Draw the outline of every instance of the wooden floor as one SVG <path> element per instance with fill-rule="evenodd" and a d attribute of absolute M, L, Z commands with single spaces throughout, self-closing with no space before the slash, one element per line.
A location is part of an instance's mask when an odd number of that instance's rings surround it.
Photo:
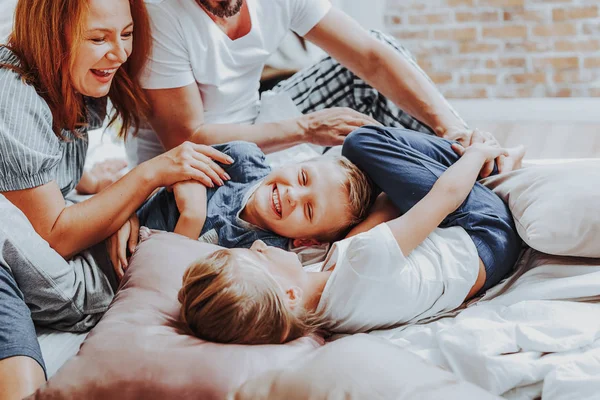
<path fill-rule="evenodd" d="M 555 122 L 550 123 L 528 122 L 514 122 L 470 121 L 471 126 L 493 133 L 500 143 L 507 147 L 523 144 L 527 147 L 526 159 L 550 158 L 600 158 L 600 124 Z"/>

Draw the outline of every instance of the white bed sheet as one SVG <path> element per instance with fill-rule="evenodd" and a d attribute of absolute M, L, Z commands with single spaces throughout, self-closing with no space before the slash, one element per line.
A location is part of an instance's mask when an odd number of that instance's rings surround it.
<path fill-rule="evenodd" d="M 590 260 L 548 256 L 530 249 L 525 252 L 515 273 L 502 284 L 488 292 L 484 298 L 446 317 L 418 325 L 379 331 L 370 333 L 412 351 L 429 361 L 453 372 L 458 376 L 490 391 L 510 399 L 532 399 L 543 395 L 545 399 L 593 399 L 600 391 L 600 304 L 594 304 L 600 297 L 600 260 Z M 75 354 L 86 335 L 45 331 L 38 335 L 50 376 L 69 358 Z M 123 146 L 110 135 L 94 131 L 90 136 L 88 165 L 112 157 L 125 157 Z M 269 157 L 274 166 L 293 161 L 299 161 L 319 155 L 313 146 L 303 145 Z M 530 160 L 531 163 L 567 162 L 572 160 Z M 340 153 L 338 148 L 331 153 Z"/>
<path fill-rule="evenodd" d="M 48 378 L 54 375 L 58 369 L 72 357 L 77 354 L 81 344 L 87 336 L 87 333 L 78 333 L 63 332 L 45 328 L 37 328 L 37 335 L 46 367 Z"/>
<path fill-rule="evenodd" d="M 514 274 L 502 284 L 489 291 L 484 298 L 471 302 L 459 312 L 427 323 L 371 332 L 376 336 L 384 338 L 397 345 L 412 351 L 427 360 L 454 373 L 459 377 L 509 399 L 533 399 L 543 395 L 544 400 L 563 399 L 598 399 L 600 391 L 600 303 L 600 259 L 583 259 L 549 256 L 528 248 L 524 254 Z"/>

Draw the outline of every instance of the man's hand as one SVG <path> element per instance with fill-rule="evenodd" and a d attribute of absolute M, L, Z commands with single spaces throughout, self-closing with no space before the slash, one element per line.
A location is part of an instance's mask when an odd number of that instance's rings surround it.
<path fill-rule="evenodd" d="M 476 129 L 472 130 L 465 128 L 451 128 L 446 130 L 443 136 L 445 139 L 457 141 L 462 147 L 467 148 L 477 143 L 482 143 L 488 146 L 499 148 L 501 147 L 493 135 L 489 132 Z M 492 173 L 494 166 L 494 159 L 487 161 L 482 170 L 480 176 L 483 178 L 487 177 Z M 506 157 L 505 155 L 501 155 L 496 158 L 496 161 L 498 169 L 498 173 L 503 173 Z"/>
<path fill-rule="evenodd" d="M 307 141 L 314 144 L 325 146 L 341 145 L 348 134 L 359 127 L 366 125 L 382 125 L 371 117 L 351 109 L 343 107 L 336 107 L 313 112 L 305 115 L 299 118 L 299 123 L 306 134 Z"/>
<path fill-rule="evenodd" d="M 138 243 L 139 228 L 140 230 L 139 220 L 136 214 L 132 214 L 128 221 L 115 233 L 106 240 L 106 244 L 110 259 L 119 281 L 121 280 L 128 266 L 127 251 L 128 249 L 130 253 L 133 253 Z"/>

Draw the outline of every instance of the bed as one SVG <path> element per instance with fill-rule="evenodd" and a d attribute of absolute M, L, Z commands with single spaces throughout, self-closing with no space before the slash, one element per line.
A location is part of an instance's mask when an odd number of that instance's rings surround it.
<path fill-rule="evenodd" d="M 428 322 L 387 330 L 373 331 L 369 335 L 380 338 L 419 356 L 424 360 L 452 373 L 462 380 L 476 384 L 490 392 L 508 399 L 534 399 L 543 395 L 543 399 L 593 399 L 600 390 L 600 303 L 600 259 L 573 258 L 547 255 L 528 248 L 523 254 L 514 274 L 477 301 L 471 301 L 458 311 Z M 38 335 L 50 377 L 69 359 L 76 354 L 87 334 L 64 333 L 43 329 Z M 338 335 L 332 341 L 343 338 Z"/>
<path fill-rule="evenodd" d="M 487 292 L 483 298 L 472 300 L 456 311 L 418 324 L 371 332 L 369 336 L 416 355 L 430 365 L 439 367 L 440 371 L 448 371 L 461 382 L 471 382 L 491 395 L 498 395 L 508 399 L 533 399 L 541 397 L 545 399 L 593 399 L 600 390 L 600 258 L 554 256 L 526 247 L 513 274 L 499 285 Z M 47 365 L 49 377 L 53 376 L 60 367 L 77 353 L 87 334 L 62 333 L 46 329 L 40 329 L 38 336 Z M 103 138 L 97 133 L 91 136 L 89 164 L 105 158 L 124 156 L 124 148 L 108 136 Z M 290 160 L 306 159 L 318 154 L 314 147 L 305 145 L 270 158 L 274 166 Z M 275 387 L 274 382 L 282 376 L 256 376 L 249 374 L 247 381 L 262 379 L 262 387 Z M 533 164 L 556 164 L 572 160 L 536 160 Z M 347 339 L 343 335 L 331 338 L 332 342 Z M 360 381 L 362 371 L 354 371 L 355 379 Z M 38 398 L 50 398 L 43 390 Z M 480 394 L 462 398 L 482 398 Z"/>

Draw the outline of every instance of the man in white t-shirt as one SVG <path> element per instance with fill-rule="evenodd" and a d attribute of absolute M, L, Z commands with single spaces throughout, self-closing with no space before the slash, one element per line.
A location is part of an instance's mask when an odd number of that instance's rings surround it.
<path fill-rule="evenodd" d="M 209 145 L 237 140 L 253 141 L 267 153 L 305 142 L 326 146 L 340 145 L 347 134 L 358 127 L 377 122 L 387 126 L 397 126 L 458 140 L 467 146 L 473 141 L 494 140 L 490 134 L 473 133 L 452 109 L 427 76 L 417 65 L 407 51 L 390 38 L 378 32 L 369 33 L 343 12 L 332 7 L 328 0 L 145 0 L 152 22 L 154 46 L 142 84 L 147 91 L 152 107 L 151 123 L 153 130 L 143 130 L 138 139 L 131 141 L 128 152 L 141 162 L 186 140 Z M 281 83 L 274 90 L 289 96 L 303 116 L 270 123 L 254 123 L 260 111 L 259 82 L 265 61 L 273 53 L 290 30 L 320 47 L 330 56 Z"/>

